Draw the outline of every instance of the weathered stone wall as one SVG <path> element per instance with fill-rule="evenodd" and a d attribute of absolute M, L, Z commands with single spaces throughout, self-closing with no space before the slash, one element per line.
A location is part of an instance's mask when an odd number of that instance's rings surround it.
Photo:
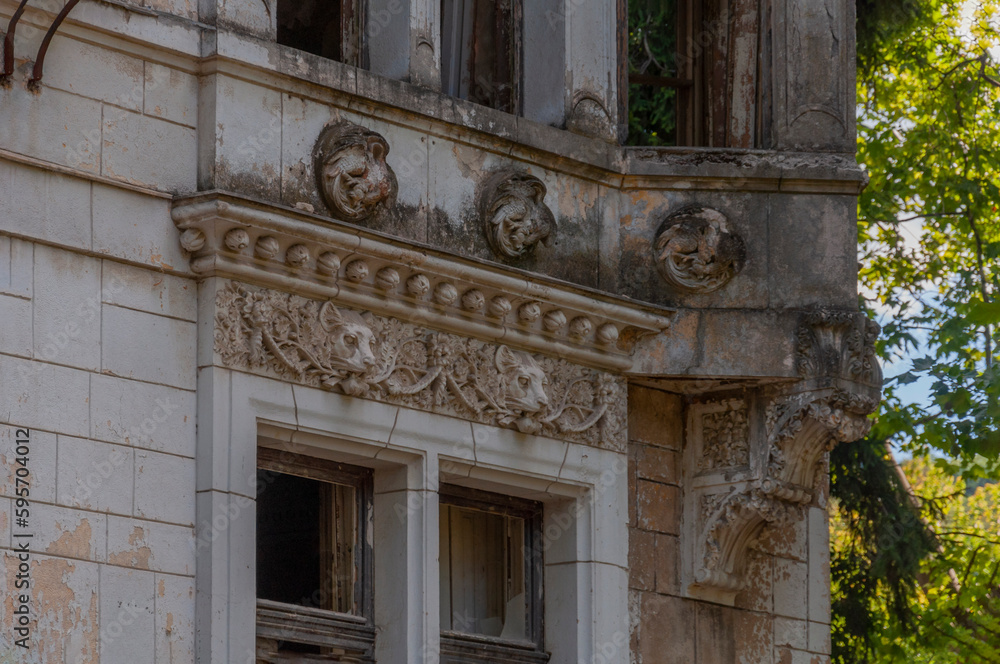
<path fill-rule="evenodd" d="M 665 664 L 695 662 L 718 664 L 822 664 L 829 661 L 829 568 L 827 516 L 824 507 L 808 506 L 800 517 L 783 526 L 767 526 L 750 553 L 746 588 L 738 593 L 733 607 L 688 598 L 681 580 L 682 551 L 681 536 L 692 535 L 682 522 L 681 504 L 684 489 L 685 401 L 681 395 L 633 385 L 629 391 L 629 562 L 630 612 L 632 620 L 632 661 L 636 664 Z"/>
<path fill-rule="evenodd" d="M 611 43 L 565 51 L 565 94 L 548 94 L 564 68 L 529 82 L 537 93 L 523 119 L 441 96 L 432 88 L 437 65 L 417 38 L 432 27 L 434 2 L 404 2 L 406 31 L 395 22 L 386 34 L 412 33 L 405 62 L 383 62 L 388 78 L 276 46 L 268 3 L 156 0 L 135 4 L 135 12 L 97 1 L 79 4 L 50 46 L 42 89 L 31 92 L 25 82 L 52 12 L 29 6 L 15 39 L 16 72 L 0 93 L 0 553 L 4 558 L 4 599 L 12 597 L 18 569 L 14 440 L 18 428 L 30 430 L 32 648 L 14 660 L 29 662 L 156 662 L 232 661 L 228 642 L 252 643 L 252 520 L 212 548 L 213 518 L 252 496 L 252 486 L 234 490 L 245 463 L 252 473 L 256 414 L 281 412 L 283 430 L 315 438 L 331 412 L 376 454 L 393 447 L 409 491 L 436 508 L 433 480 L 439 451 L 454 478 L 475 478 L 538 497 L 557 488 L 564 504 L 596 492 L 593 521 L 574 521 L 564 560 L 550 554 L 551 640 L 564 662 L 614 644 L 613 662 L 628 660 L 619 643 L 624 601 L 624 489 L 600 479 L 622 451 L 535 438 L 527 455 L 524 438 L 508 426 L 474 442 L 470 461 L 439 440 L 437 450 L 420 435 L 443 424 L 473 436 L 467 422 L 279 382 L 213 367 L 214 296 L 203 295 L 171 214 L 174 198 L 215 189 L 236 192 L 245 206 L 277 211 L 299 226 L 345 229 L 317 216 L 328 212 L 315 185 L 311 153 L 318 134 L 331 122 L 348 120 L 385 136 L 399 187 L 396 206 L 364 224 L 364 229 L 393 236 L 413 268 L 447 254 L 511 269 L 503 278 L 526 286 L 511 297 L 546 299 L 545 289 L 566 288 L 564 300 L 586 299 L 595 289 L 678 310 L 667 333 L 622 338 L 621 356 L 634 347 L 632 375 L 799 379 L 795 355 L 802 308 L 855 308 L 854 203 L 862 178 L 852 156 L 851 102 L 840 88 L 819 91 L 844 121 L 809 111 L 809 127 L 782 128 L 774 144 L 785 153 L 626 149 L 561 129 L 582 98 L 607 108 L 609 128 L 618 123 L 615 84 L 605 75 L 615 56 Z M 732 607 L 691 599 L 681 581 L 686 405 L 683 396 L 634 385 L 628 393 L 629 578 L 633 662 L 826 662 L 829 619 L 826 518 L 821 496 L 790 524 L 766 529 L 750 555 L 749 584 Z M 665 217 L 689 205 L 713 207 L 725 216 L 748 250 L 739 274 L 713 293 L 685 293 L 669 288 L 654 266 L 654 244 Z M 542 181 L 557 227 L 551 244 L 522 259 L 498 259 L 483 231 L 477 202 L 489 173 L 513 167 Z M 434 640 L 435 585 L 427 550 L 411 544 L 418 552 L 407 571 L 408 615 L 416 617 L 390 652 L 411 654 Z M 594 43 L 614 29 L 612 2 L 567 2 L 554 21 L 566 45 Z M 249 417 L 221 447 L 196 446 L 195 416 L 201 411 L 201 438 L 211 443 L 233 411 Z M 198 559 L 203 606 L 216 610 L 195 646 L 195 560 L 209 550 L 215 559 Z M 0 661 L 12 647 L 13 601 L 0 602 Z M 245 389 L 259 409 L 225 410 L 226 389 Z M 435 516 L 418 524 L 414 542 L 436 541 Z M 0 0 L 0 26 L 5 26 L 18 3 Z M 536 338 L 564 343 L 539 320 Z M 278 261 L 262 270 L 283 277 L 286 264 Z M 512 321 L 510 344 L 527 344 Z M 654 308 L 619 299 L 619 305 L 647 312 Z"/>
<path fill-rule="evenodd" d="M 0 238 L 0 312 L 3 322 L 0 346 L 0 455 L 4 472 L 0 483 L 5 576 L 0 614 L 2 649 L 24 663 L 191 661 L 194 639 L 194 429 L 195 282 L 160 272 L 5 235 Z M 32 603 L 30 650 L 14 648 L 12 630 L 18 548 L 23 541 L 29 545 Z M 103 208 L 92 210 L 89 196 L 70 201 L 74 186 L 49 187 L 46 199 L 89 220 L 92 211 L 121 218 L 136 201 L 134 195 L 104 187 L 100 196 Z M 13 520 L 17 497 L 15 431 L 29 429 L 30 507 L 26 529 Z M 12 202 L 5 189 L 3 219 L 6 223 L 46 219 L 48 215 Z M 39 171 L 3 164 L 11 179 L 23 183 L 61 180 Z M 11 539 L 11 532 L 32 534 L 31 539 Z M 131 237 L 150 247 L 154 238 Z M 87 233 L 86 242 L 101 241 Z"/>
<path fill-rule="evenodd" d="M 47 23 L 40 13 L 28 11 L 16 37 L 17 83 L 0 91 L 0 324 L 0 455 L 2 462 L 0 529 L 5 571 L 0 608 L 0 652 L 18 662 L 191 662 L 194 656 L 195 388 L 196 282 L 183 277 L 188 268 L 169 217 L 170 192 L 196 188 L 198 79 L 181 62 L 166 66 L 162 52 L 150 60 L 116 49 L 123 44 L 109 34 L 103 46 L 84 43 L 74 25 L 51 42 L 43 92 L 34 95 L 24 88 L 25 61 L 33 57 Z M 32 611 L 30 649 L 13 646 L 18 545 L 29 541 Z M 18 428 L 30 431 L 28 528 L 19 528 L 13 517 L 17 494 L 15 442 Z M 80 13 L 121 29 L 108 7 L 86 7 Z M 0 5 L 4 26 L 13 4 Z M 16 533 L 31 533 L 31 539 L 11 538 Z"/>

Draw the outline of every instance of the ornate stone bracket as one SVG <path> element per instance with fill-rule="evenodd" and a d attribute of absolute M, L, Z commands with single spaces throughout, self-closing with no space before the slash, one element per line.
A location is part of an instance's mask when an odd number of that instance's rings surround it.
<path fill-rule="evenodd" d="M 802 508 L 817 499 L 816 479 L 825 454 L 837 443 L 853 441 L 866 436 L 872 425 L 868 415 L 876 409 L 880 398 L 881 373 L 873 346 L 879 327 L 857 312 L 814 312 L 804 315 L 799 334 L 797 365 L 805 380 L 792 391 L 776 392 L 761 391 L 742 398 L 692 404 L 689 410 L 689 435 L 685 463 L 693 471 L 685 500 L 686 525 L 690 542 L 685 565 L 686 587 L 690 595 L 731 605 L 737 592 L 744 587 L 748 552 L 765 526 L 801 517 Z"/>
<path fill-rule="evenodd" d="M 621 371 L 631 368 L 631 352 L 637 339 L 666 330 L 673 312 L 651 307 L 643 307 L 541 278 L 531 279 L 506 270 L 435 252 L 413 248 L 371 232 L 303 212 L 257 204 L 232 196 L 212 192 L 177 201 L 172 212 L 182 247 L 191 253 L 191 270 L 199 275 L 225 277 L 335 302 L 339 305 L 419 324 L 426 327 L 545 354 L 599 369 Z"/>
<path fill-rule="evenodd" d="M 817 309 L 802 315 L 797 333 L 796 362 L 797 373 L 804 378 L 838 377 L 880 390 L 883 378 L 874 345 L 881 330 L 879 325 L 860 312 Z"/>
<path fill-rule="evenodd" d="M 430 330 L 394 319 L 345 309 L 335 304 L 229 282 L 216 293 L 214 350 L 222 364 L 240 370 L 251 371 L 360 398 L 377 400 L 512 429 L 622 451 L 625 445 L 625 381 L 621 377 L 571 364 L 565 360 L 537 356 L 499 344 L 493 344 Z"/>

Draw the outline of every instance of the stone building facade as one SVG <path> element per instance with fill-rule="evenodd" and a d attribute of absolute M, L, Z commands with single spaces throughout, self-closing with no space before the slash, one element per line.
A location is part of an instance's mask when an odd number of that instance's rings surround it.
<path fill-rule="evenodd" d="M 288 34 L 286 0 L 89 0 L 77 3 L 0 0 L 0 24 L 11 46 L 0 80 L 0 536 L 6 571 L 0 613 L 0 662 L 129 664 L 285 662 L 820 663 L 830 660 L 826 451 L 865 434 L 881 388 L 873 325 L 857 310 L 855 209 L 864 177 L 854 158 L 853 3 L 843 0 L 677 3 L 684 16 L 706 12 L 686 36 L 700 139 L 678 149 L 621 146 L 626 109 L 625 4 L 616 0 L 497 1 L 514 25 L 513 51 L 489 62 L 516 63 L 512 80 L 497 74 L 488 104 L 450 74 L 467 63 L 449 38 L 463 3 L 435 0 L 334 1 L 336 50 L 314 54 Z M 308 598 L 289 597 L 291 587 L 318 587 Z"/>

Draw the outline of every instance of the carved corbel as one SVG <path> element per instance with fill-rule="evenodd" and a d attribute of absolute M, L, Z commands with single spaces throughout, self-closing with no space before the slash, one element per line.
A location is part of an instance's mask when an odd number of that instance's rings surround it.
<path fill-rule="evenodd" d="M 873 347 L 879 328 L 860 313 L 822 311 L 805 314 L 798 333 L 797 366 L 804 380 L 790 391 L 760 391 L 748 397 L 694 404 L 689 409 L 689 435 L 685 463 L 692 472 L 684 507 L 691 541 L 686 567 L 687 593 L 703 599 L 730 604 L 744 586 L 748 555 L 754 543 L 765 527 L 801 517 L 803 507 L 817 500 L 817 475 L 827 452 L 837 443 L 854 441 L 867 435 L 871 426 L 870 414 L 877 408 L 880 396 L 881 371 Z"/>
<path fill-rule="evenodd" d="M 883 378 L 874 345 L 881 330 L 879 325 L 860 312 L 817 309 L 803 314 L 797 331 L 796 368 L 799 375 L 804 378 L 837 378 L 860 384 L 880 391 Z"/>
<path fill-rule="evenodd" d="M 744 587 L 748 553 L 753 543 L 767 524 L 784 522 L 795 508 L 758 487 L 742 491 L 732 488 L 728 494 L 703 495 L 700 518 L 704 522 L 702 558 L 694 574 L 694 583 L 706 598 L 731 603 L 734 595 Z"/>
<path fill-rule="evenodd" d="M 394 204 L 398 186 L 396 176 L 386 160 L 389 150 L 388 142 L 379 134 L 349 122 L 339 122 L 325 128 L 319 137 L 313 151 L 313 163 L 319 191 L 330 212 L 336 216 L 350 222 L 362 222 Z"/>

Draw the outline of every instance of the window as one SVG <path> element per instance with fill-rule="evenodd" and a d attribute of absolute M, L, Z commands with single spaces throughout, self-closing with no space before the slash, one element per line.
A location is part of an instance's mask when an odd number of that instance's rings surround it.
<path fill-rule="evenodd" d="M 441 0 L 442 87 L 443 93 L 511 113 L 520 113 L 520 48 L 521 0 Z"/>
<path fill-rule="evenodd" d="M 267 448 L 258 449 L 256 565 L 257 581 L 257 638 L 258 662 L 316 661 L 343 662 L 373 662 L 375 632 L 372 620 L 372 560 L 371 535 L 372 471 Z"/>
<path fill-rule="evenodd" d="M 277 42 L 282 44 L 323 57 L 359 67 L 365 67 L 362 38 L 364 31 L 364 8 L 361 0 L 279 0 L 277 4 Z"/>
<path fill-rule="evenodd" d="M 752 148 L 760 145 L 760 92 L 758 84 L 762 74 L 758 54 L 761 4 L 748 0 L 628 0 L 627 56 L 628 144 L 658 146 L 666 145 Z"/>
<path fill-rule="evenodd" d="M 460 487 L 442 486 L 440 497 L 440 550 L 442 662 L 546 662 L 549 658 L 542 650 L 542 599 L 541 504 L 534 502 Z"/>

